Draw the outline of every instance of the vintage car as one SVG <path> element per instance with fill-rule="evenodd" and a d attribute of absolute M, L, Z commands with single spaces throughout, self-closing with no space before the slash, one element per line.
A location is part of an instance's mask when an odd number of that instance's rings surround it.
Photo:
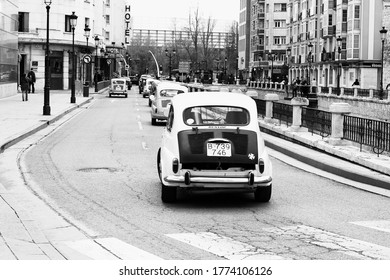
<path fill-rule="evenodd" d="M 160 80 L 158 80 L 154 78 L 147 78 L 145 84 L 142 95 L 143 95 L 143 98 L 145 98 L 149 97 L 151 90 L 152 84 Z"/>
<path fill-rule="evenodd" d="M 177 189 L 206 190 L 236 190 L 253 192 L 256 202 L 267 202 L 271 199 L 272 185 L 272 166 L 259 129 L 256 104 L 253 99 L 243 94 L 224 92 L 192 92 L 175 96 L 168 107 L 167 123 L 162 136 L 162 140 L 157 156 L 157 168 L 162 187 L 161 197 L 163 202 L 174 202 L 177 197 Z"/>
<path fill-rule="evenodd" d="M 146 81 L 148 78 L 152 78 L 152 76 L 150 75 L 144 74 L 140 76 L 138 85 L 139 89 L 139 94 L 142 94 L 145 88 Z"/>
<path fill-rule="evenodd" d="M 173 97 L 179 94 L 184 93 L 188 93 L 188 88 L 178 83 L 170 81 L 161 81 L 157 86 L 155 94 L 150 96 L 151 104 L 151 121 L 152 125 L 156 125 L 158 120 L 167 120 L 167 107 Z"/>
<path fill-rule="evenodd" d="M 127 92 L 127 88 L 126 79 L 124 78 L 115 78 L 111 79 L 111 82 L 109 90 L 109 97 L 111 97 L 114 95 L 124 95 L 127 99 L 128 95 Z"/>

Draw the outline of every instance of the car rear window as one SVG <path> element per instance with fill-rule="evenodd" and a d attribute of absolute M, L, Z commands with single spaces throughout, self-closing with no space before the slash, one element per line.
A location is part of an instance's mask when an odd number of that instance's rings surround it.
<path fill-rule="evenodd" d="M 200 106 L 196 107 L 191 107 L 184 110 L 183 114 L 183 118 L 185 123 L 190 126 L 198 126 L 202 125 L 209 126 L 219 125 L 228 126 L 247 125 L 249 122 L 249 112 L 245 109 L 240 107 L 220 106 Z"/>
<path fill-rule="evenodd" d="M 173 89 L 165 89 L 160 91 L 160 96 L 163 97 L 172 97 L 178 94 L 184 93 L 184 91 L 183 90 Z"/>
<path fill-rule="evenodd" d="M 112 81 L 113 85 L 122 85 L 126 82 L 123 80 L 116 80 Z"/>

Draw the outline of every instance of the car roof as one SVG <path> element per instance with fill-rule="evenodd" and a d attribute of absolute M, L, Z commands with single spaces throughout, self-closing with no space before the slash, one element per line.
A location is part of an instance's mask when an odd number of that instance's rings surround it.
<path fill-rule="evenodd" d="M 222 92 L 190 92 L 183 95 L 177 95 L 172 99 L 172 103 L 175 109 L 184 110 L 185 108 L 199 106 L 207 106 L 211 105 L 224 106 L 229 106 L 240 107 L 248 109 L 249 111 L 253 111 L 257 110 L 255 101 L 252 98 L 240 93 Z"/>
<path fill-rule="evenodd" d="M 188 91 L 188 88 L 178 83 L 169 81 L 161 81 L 158 85 L 158 89 L 162 89 L 166 88 L 169 89 L 177 89 L 181 90 Z"/>

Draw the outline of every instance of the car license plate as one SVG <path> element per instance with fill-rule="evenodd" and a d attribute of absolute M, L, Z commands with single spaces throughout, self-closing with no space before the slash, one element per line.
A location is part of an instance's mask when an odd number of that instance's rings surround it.
<path fill-rule="evenodd" d="M 218 157 L 231 157 L 231 144 L 229 143 L 207 143 L 207 156 Z"/>

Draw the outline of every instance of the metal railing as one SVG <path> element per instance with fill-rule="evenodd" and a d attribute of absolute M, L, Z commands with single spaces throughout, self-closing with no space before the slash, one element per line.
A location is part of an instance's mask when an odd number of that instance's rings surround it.
<path fill-rule="evenodd" d="M 287 126 L 292 123 L 293 115 L 293 106 L 289 104 L 274 102 L 273 103 L 273 115 L 272 117 L 276 119 L 279 119 L 279 123 L 280 125 L 283 121 L 284 122 L 288 125 Z"/>
<path fill-rule="evenodd" d="M 264 117 L 266 114 L 266 101 L 264 100 L 255 98 L 254 100 L 256 103 L 258 114 Z"/>
<path fill-rule="evenodd" d="M 316 109 L 312 108 L 311 108 L 306 107 L 302 108 L 302 126 L 308 128 L 309 132 L 318 134 L 323 137 L 327 137 L 331 134 L 331 130 L 332 114 L 329 112 Z"/>
<path fill-rule="evenodd" d="M 362 150 L 362 145 L 366 145 L 372 147 L 373 152 L 377 154 L 377 155 L 381 154 L 385 151 L 390 152 L 390 123 L 381 121 L 374 120 L 351 116 L 344 116 L 343 133 L 343 138 L 360 144 L 360 150 Z"/>

